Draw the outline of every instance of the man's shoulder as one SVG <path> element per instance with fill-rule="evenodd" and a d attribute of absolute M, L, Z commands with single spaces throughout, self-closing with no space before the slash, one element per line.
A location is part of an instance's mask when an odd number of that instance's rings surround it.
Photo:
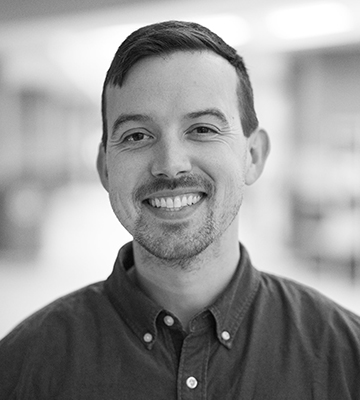
<path fill-rule="evenodd" d="M 324 398 L 328 398 L 339 392 L 339 399 L 345 391 L 352 393 L 359 393 L 360 337 L 360 316 L 346 309 L 318 291 L 310 287 L 289 279 L 260 272 L 261 277 L 256 308 L 257 321 L 259 325 L 256 329 L 265 332 L 266 343 L 276 343 L 276 353 L 271 356 L 275 357 L 279 356 L 288 361 L 294 360 L 294 370 L 299 367 L 312 369 L 316 384 L 324 394 Z"/>
<path fill-rule="evenodd" d="M 260 271 L 261 282 L 261 286 L 270 296 L 279 297 L 285 302 L 290 301 L 292 306 L 298 308 L 306 310 L 307 308 L 317 309 L 321 312 L 332 312 L 337 311 L 342 312 L 353 317 L 356 321 L 360 321 L 360 316 L 359 316 L 348 310 L 318 290 L 310 286 L 287 277 L 280 276 L 265 272 Z"/>
<path fill-rule="evenodd" d="M 0 343 L 0 345 L 10 344 L 14 342 L 18 345 L 22 342 L 29 344 L 41 341 L 41 337 L 49 336 L 52 332 L 56 332 L 56 337 L 59 337 L 62 333 L 69 332 L 74 329 L 78 329 L 84 322 L 85 319 L 89 321 L 97 316 L 98 310 L 107 299 L 104 293 L 104 282 L 97 282 L 67 294 L 53 301 L 40 309 L 25 319 L 14 328 Z"/>
<path fill-rule="evenodd" d="M 46 390 L 47 386 L 52 382 L 57 385 L 61 386 L 61 376 L 65 375 L 71 365 L 83 359 L 82 355 L 92 349 L 105 328 L 113 322 L 115 312 L 105 292 L 104 282 L 99 282 L 85 287 L 62 297 L 54 301 L 33 314 L 22 322 L 0 341 L 0 397 L 8 398 L 16 390 L 25 391 L 26 396 L 20 398 L 31 398 L 30 393 L 37 393 L 33 385 L 40 385 L 36 390 L 42 389 Z"/>
<path fill-rule="evenodd" d="M 280 314 L 285 314 L 290 321 L 303 329 L 316 330 L 318 334 L 323 333 L 338 335 L 342 329 L 352 333 L 360 346 L 360 316 L 345 308 L 317 290 L 311 287 L 288 278 L 279 276 L 264 272 L 260 272 L 261 277 L 260 290 L 260 297 L 262 290 L 264 296 L 268 298 Z"/>

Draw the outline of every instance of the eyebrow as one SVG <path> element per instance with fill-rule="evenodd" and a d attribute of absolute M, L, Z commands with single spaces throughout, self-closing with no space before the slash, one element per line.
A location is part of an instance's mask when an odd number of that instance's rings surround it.
<path fill-rule="evenodd" d="M 118 117 L 115 121 L 112 127 L 112 133 L 114 133 L 118 130 L 120 126 L 128 122 L 146 122 L 152 119 L 149 116 L 141 114 L 122 114 L 118 116 Z"/>
<path fill-rule="evenodd" d="M 112 129 L 113 135 L 120 127 L 120 126 L 128 122 L 147 122 L 152 120 L 150 116 L 142 114 L 122 114 L 117 117 L 114 123 Z M 223 112 L 216 108 L 208 108 L 206 109 L 197 111 L 186 114 L 185 118 L 190 119 L 195 119 L 200 118 L 204 116 L 212 116 L 220 120 L 220 121 L 225 124 L 229 122 Z"/>
<path fill-rule="evenodd" d="M 216 108 L 208 108 L 206 109 L 193 112 L 192 112 L 186 115 L 186 118 L 191 119 L 195 119 L 200 118 L 204 116 L 212 116 L 220 120 L 222 123 L 227 124 L 228 122 L 227 118 L 223 112 Z"/>

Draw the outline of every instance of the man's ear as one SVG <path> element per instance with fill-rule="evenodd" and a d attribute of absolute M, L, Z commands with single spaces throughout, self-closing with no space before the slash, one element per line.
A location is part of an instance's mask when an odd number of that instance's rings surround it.
<path fill-rule="evenodd" d="M 270 140 L 268 135 L 266 131 L 260 128 L 258 128 L 250 135 L 247 141 L 248 149 L 247 148 L 248 154 L 247 169 L 245 179 L 245 183 L 249 185 L 253 184 L 260 176 L 264 168 L 266 160 L 269 154 L 270 150 Z"/>
<path fill-rule="evenodd" d="M 106 158 L 106 152 L 103 143 L 100 143 L 98 153 L 97 160 L 96 164 L 98 173 L 102 184 L 106 191 L 109 191 L 108 186 L 108 174 Z"/>

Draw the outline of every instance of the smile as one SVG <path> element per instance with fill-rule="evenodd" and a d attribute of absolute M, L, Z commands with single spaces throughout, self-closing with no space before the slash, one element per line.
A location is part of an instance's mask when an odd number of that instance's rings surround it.
<path fill-rule="evenodd" d="M 179 196 L 171 197 L 159 197 L 149 199 L 148 201 L 151 206 L 155 208 L 162 208 L 171 211 L 176 211 L 180 210 L 185 207 L 191 206 L 197 203 L 201 200 L 202 196 L 201 194 L 188 194 Z"/>

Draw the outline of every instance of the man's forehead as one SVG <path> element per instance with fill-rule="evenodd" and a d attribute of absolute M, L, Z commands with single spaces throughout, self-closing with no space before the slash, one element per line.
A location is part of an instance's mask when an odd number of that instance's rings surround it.
<path fill-rule="evenodd" d="M 210 50 L 176 50 L 157 55 L 150 55 L 140 58 L 129 67 L 123 75 L 120 84 L 114 84 L 110 81 L 107 86 L 106 89 L 111 87 L 120 88 L 130 79 L 131 80 L 132 75 L 139 73 L 140 70 L 144 73 L 155 68 L 155 74 L 161 77 L 163 72 L 163 69 L 174 59 L 179 61 L 184 60 L 188 67 L 183 69 L 188 71 L 188 73 L 193 72 L 192 63 L 196 62 L 198 63 L 202 63 L 205 70 L 215 65 L 216 71 L 219 76 L 222 75 L 235 74 L 237 75 L 235 67 L 226 59 L 215 52 Z"/>
<path fill-rule="evenodd" d="M 180 53 L 173 53 L 166 57 L 148 57 L 140 61 L 129 73 L 128 78 L 122 86 L 109 84 L 106 88 L 106 111 L 108 128 L 112 130 L 121 116 L 137 115 L 146 116 L 148 120 L 164 123 L 169 119 L 185 122 L 187 116 L 207 110 L 218 110 L 217 119 L 221 113 L 228 121 L 239 117 L 238 86 L 238 78 L 234 67 L 226 60 L 212 52 L 185 52 Z M 206 112 L 207 116 L 215 116 L 215 113 Z"/>

